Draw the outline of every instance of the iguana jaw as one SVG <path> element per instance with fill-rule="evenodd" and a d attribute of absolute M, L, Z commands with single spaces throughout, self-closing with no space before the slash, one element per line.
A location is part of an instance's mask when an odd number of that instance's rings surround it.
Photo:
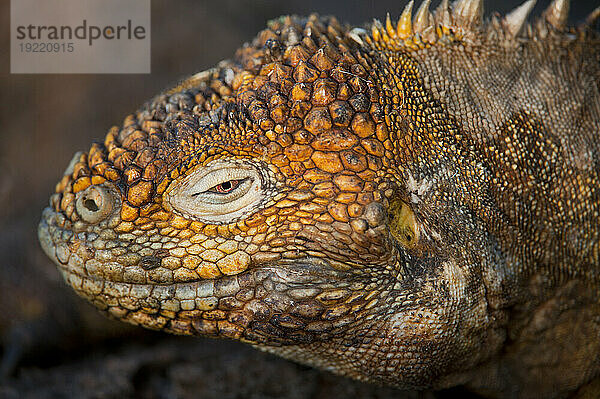
<path fill-rule="evenodd" d="M 75 232 L 74 225 L 65 220 L 65 216 L 49 207 L 44 210 L 38 230 L 39 239 L 46 254 L 54 261 L 65 280 L 80 295 L 113 317 L 149 328 L 180 334 L 229 338 L 262 345 L 300 344 L 325 340 L 344 333 L 364 316 L 363 308 L 374 308 L 377 302 L 379 291 L 364 291 L 369 284 L 352 272 L 341 270 L 343 263 L 312 256 L 277 261 L 252 262 L 245 271 L 235 275 L 179 282 L 171 281 L 152 281 L 158 276 L 152 271 L 160 268 L 161 258 L 152 260 L 151 256 L 141 257 L 123 250 L 133 245 L 129 240 L 120 238 L 106 239 L 110 234 L 94 226 L 87 226 L 87 230 Z M 129 259 L 130 266 L 123 266 L 124 259 Z M 111 253 L 105 248 L 116 248 Z"/>

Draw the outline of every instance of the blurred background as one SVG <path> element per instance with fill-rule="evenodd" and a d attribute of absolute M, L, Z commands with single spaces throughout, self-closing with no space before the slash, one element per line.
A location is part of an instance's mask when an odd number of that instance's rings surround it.
<path fill-rule="evenodd" d="M 270 19 L 287 14 L 307 15 L 313 12 L 335 16 L 342 22 L 358 25 L 376 18 L 384 19 L 387 11 L 396 19 L 406 3 L 396 0 L 302 0 L 280 1 L 221 0 L 217 1 L 152 1 L 152 73 L 135 75 L 9 75 L 9 1 L 3 1 L 0 10 L 0 398 L 124 398 L 320 398 L 343 397 L 374 398 L 447 398 L 468 395 L 459 389 L 436 393 L 415 394 L 358 383 L 263 354 L 244 345 L 232 342 L 166 335 L 108 320 L 66 287 L 52 264 L 39 248 L 36 231 L 38 220 L 56 183 L 74 152 L 88 149 L 93 139 L 101 140 L 110 126 L 121 123 L 124 117 L 154 95 L 187 75 L 212 67 L 220 60 L 233 56 L 235 49 L 251 39 Z M 599 4 L 595 1 L 576 1 L 572 6 L 570 23 L 579 23 Z M 520 3 L 509 1 L 485 1 L 486 15 L 494 11 L 504 14 Z M 548 2 L 540 0 L 532 14 L 539 15 Z"/>

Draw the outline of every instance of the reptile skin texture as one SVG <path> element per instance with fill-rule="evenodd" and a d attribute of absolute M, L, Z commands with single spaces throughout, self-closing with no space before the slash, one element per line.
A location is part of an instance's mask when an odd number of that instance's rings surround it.
<path fill-rule="evenodd" d="M 40 243 L 71 288 L 113 318 L 170 333 L 235 339 L 299 362 L 356 379 L 408 389 L 439 389 L 461 385 L 488 397 L 557 398 L 599 389 L 600 365 L 600 36 L 594 27 L 600 8 L 577 28 L 566 26 L 569 1 L 555 0 L 539 17 L 527 20 L 534 1 L 530 0 L 507 15 L 483 19 L 482 1 L 462 0 L 450 5 L 445 0 L 431 12 L 427 0 L 413 13 L 411 1 L 398 18 L 352 28 L 331 17 L 283 17 L 269 22 L 266 29 L 215 68 L 194 75 L 149 101 L 86 151 L 75 154 L 44 211 L 39 228 Z"/>

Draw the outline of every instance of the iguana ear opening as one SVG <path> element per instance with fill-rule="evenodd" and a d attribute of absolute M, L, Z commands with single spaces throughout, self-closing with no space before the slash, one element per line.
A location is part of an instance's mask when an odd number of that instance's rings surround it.
<path fill-rule="evenodd" d="M 390 224 L 390 231 L 393 237 L 401 243 L 406 248 L 410 249 L 415 247 L 419 240 L 419 231 L 414 213 L 408 204 L 400 199 L 395 199 L 390 202 L 389 211 L 388 209 Z"/>

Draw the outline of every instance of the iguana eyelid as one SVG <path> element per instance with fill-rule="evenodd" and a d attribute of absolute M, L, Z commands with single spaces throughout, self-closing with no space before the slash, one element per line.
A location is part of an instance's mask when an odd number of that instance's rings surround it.
<path fill-rule="evenodd" d="M 213 193 L 218 194 L 223 196 L 230 195 L 236 190 L 238 189 L 240 185 L 245 183 L 249 178 L 245 178 L 247 179 L 235 179 L 222 182 L 212 187 L 208 190 L 205 191 L 205 193 Z M 218 187 L 223 185 L 227 183 L 229 183 L 231 187 L 229 188 L 227 192 L 219 192 Z"/>
<path fill-rule="evenodd" d="M 250 177 L 245 178 L 222 180 L 210 187 L 209 189 L 191 194 L 192 197 L 196 197 L 201 202 L 213 204 L 228 204 L 241 198 L 248 193 L 254 184 L 254 179 Z M 231 180 L 236 180 L 240 182 L 230 193 L 218 193 L 212 189 L 217 186 Z"/>
<path fill-rule="evenodd" d="M 262 177 L 257 168 L 251 164 L 237 161 L 219 160 L 197 168 L 188 174 L 183 180 L 172 182 L 165 192 L 165 205 L 185 217 L 205 222 L 218 224 L 229 223 L 246 215 L 259 206 L 266 195 Z M 224 194 L 211 191 L 214 187 L 232 180 L 239 180 L 238 186 L 229 193 Z"/>

